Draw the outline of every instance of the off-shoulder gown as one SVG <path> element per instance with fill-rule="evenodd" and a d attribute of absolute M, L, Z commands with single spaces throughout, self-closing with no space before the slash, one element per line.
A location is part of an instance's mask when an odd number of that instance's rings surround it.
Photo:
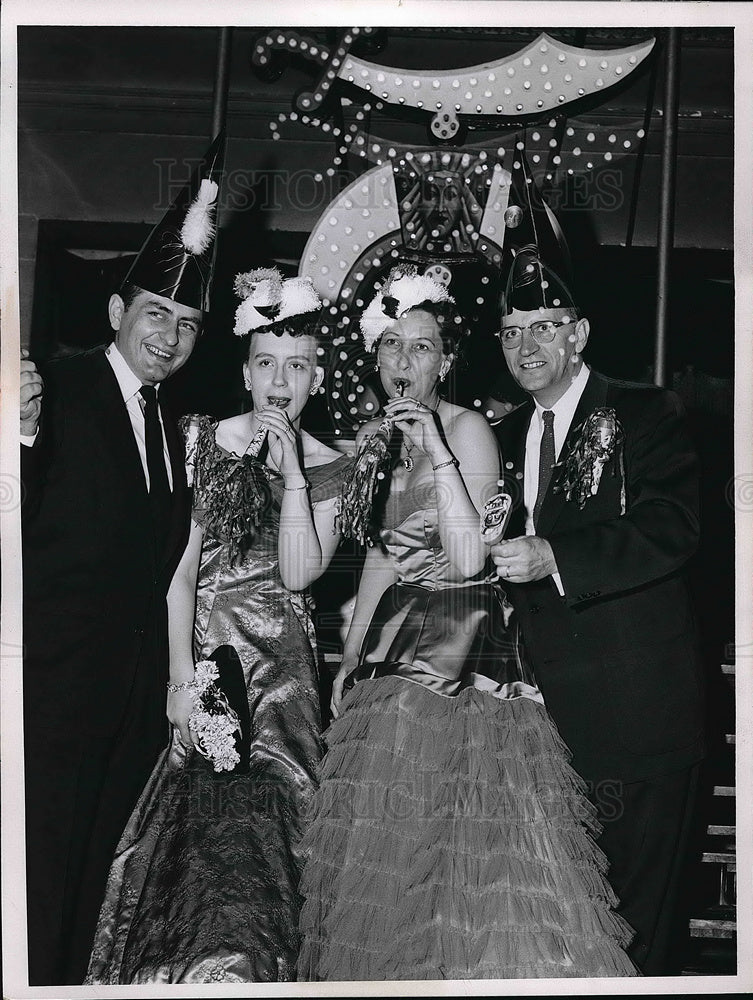
<path fill-rule="evenodd" d="M 232 773 L 215 773 L 210 763 L 195 752 L 186 752 L 176 737 L 161 757 L 121 839 L 110 874 L 87 979 L 90 983 L 167 983 L 266 982 L 294 979 L 298 944 L 300 842 L 321 756 L 321 721 L 313 628 L 305 594 L 288 591 L 280 577 L 277 552 L 282 480 L 270 474 L 264 514 L 251 542 L 239 552 L 210 529 L 206 498 L 244 488 L 251 459 L 237 459 L 214 442 L 215 420 L 199 417 L 192 464 L 203 469 L 212 490 L 196 490 L 194 518 L 205 526 L 198 580 L 194 638 L 196 660 L 215 657 L 221 664 L 221 683 L 243 723 L 242 761 Z M 337 496 L 347 458 L 307 470 L 313 503 Z"/>
<path fill-rule="evenodd" d="M 313 807 L 313 821 L 302 841 L 307 858 L 302 880 L 300 979 L 313 981 L 618 976 L 638 975 L 624 950 L 632 931 L 614 911 L 617 901 L 605 877 L 606 861 L 593 840 L 598 829 L 584 783 L 569 765 L 569 754 L 549 716 L 525 660 L 500 584 L 461 578 L 441 546 L 435 490 L 431 484 L 390 498 L 381 539 L 399 578 L 384 594 L 369 627 L 341 714 L 325 734 L 328 746 Z"/>

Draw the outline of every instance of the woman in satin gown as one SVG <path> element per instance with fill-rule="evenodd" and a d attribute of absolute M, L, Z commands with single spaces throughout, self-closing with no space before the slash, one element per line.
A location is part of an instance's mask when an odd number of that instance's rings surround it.
<path fill-rule="evenodd" d="M 322 750 L 314 633 L 304 588 L 325 569 L 339 540 L 334 528 L 336 501 L 347 459 L 299 429 L 300 413 L 324 375 L 317 365 L 316 312 L 286 316 L 285 298 L 278 320 L 252 332 L 243 376 L 254 400 L 252 412 L 218 422 L 210 417 L 191 418 L 186 424 L 188 471 L 194 487 L 194 511 L 188 544 L 170 591 L 170 680 L 178 689 L 168 695 L 168 715 L 174 724 L 173 741 L 157 765 L 119 844 L 101 912 L 87 983 L 197 983 L 293 980 L 298 947 L 300 840 Z M 188 719 L 194 703 L 190 687 L 195 661 L 214 658 L 220 669 L 220 684 L 241 721 L 240 762 L 233 771 L 216 773 L 210 762 L 194 750 Z M 265 504 L 257 527 L 248 522 L 248 496 L 258 487 L 261 468 Z M 266 429 L 267 458 L 249 456 Z M 304 304 L 318 302 L 312 289 L 304 287 Z M 284 283 L 282 291 L 300 292 Z"/>
<path fill-rule="evenodd" d="M 614 911 L 616 900 L 605 878 L 605 859 L 593 840 L 597 829 L 594 812 L 524 660 L 508 604 L 495 575 L 486 579 L 487 553 L 479 531 L 479 511 L 498 488 L 499 460 L 495 439 L 483 416 L 443 400 L 438 390 L 456 356 L 460 337 L 452 302 L 438 291 L 425 302 L 426 277 L 393 285 L 367 309 L 366 342 L 373 338 L 381 381 L 390 399 L 384 409 L 403 436 L 379 526 L 378 545 L 369 549 L 333 695 L 334 722 L 324 736 L 328 745 L 304 848 L 299 979 L 309 981 L 624 976 L 638 974 L 624 951 L 632 931 Z M 375 421 L 358 432 L 360 444 L 375 430 Z"/>

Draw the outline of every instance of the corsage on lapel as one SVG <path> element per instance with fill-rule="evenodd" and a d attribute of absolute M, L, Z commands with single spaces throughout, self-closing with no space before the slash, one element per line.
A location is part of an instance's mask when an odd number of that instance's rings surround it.
<path fill-rule="evenodd" d="M 595 410 L 583 421 L 575 441 L 563 465 L 563 471 L 554 487 L 555 492 L 563 492 L 567 501 L 576 500 L 580 509 L 583 509 L 588 498 L 597 494 L 604 466 L 616 452 L 618 457 L 621 480 L 621 514 L 625 514 L 626 506 L 623 446 L 624 432 L 613 408 L 600 408 Z"/>

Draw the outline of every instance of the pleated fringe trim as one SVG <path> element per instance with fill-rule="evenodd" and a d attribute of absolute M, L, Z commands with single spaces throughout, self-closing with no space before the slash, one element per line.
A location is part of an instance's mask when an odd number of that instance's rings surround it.
<path fill-rule="evenodd" d="M 600 830 L 583 781 L 569 765 L 569 753 L 542 705 L 525 698 L 502 701 L 470 688 L 450 700 L 394 676 L 358 683 L 344 702 L 344 712 L 325 734 L 330 749 L 322 764 L 321 784 L 312 804 L 312 822 L 301 846 L 308 859 L 299 890 L 305 898 L 300 925 L 303 938 L 297 978 L 308 981 L 628 976 L 638 974 L 623 950 L 633 933 L 613 909 L 618 902 L 605 877 L 606 859 L 593 840 Z"/>

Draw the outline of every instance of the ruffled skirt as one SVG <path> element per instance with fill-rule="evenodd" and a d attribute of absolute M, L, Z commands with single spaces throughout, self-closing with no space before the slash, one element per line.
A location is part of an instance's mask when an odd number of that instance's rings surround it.
<path fill-rule="evenodd" d="M 308 857 L 299 891 L 305 898 L 300 925 L 302 942 L 297 978 L 310 981 L 633 976 L 639 974 L 623 950 L 633 933 L 614 911 L 617 901 L 605 877 L 606 860 L 593 839 L 600 832 L 582 780 L 569 765 L 569 753 L 542 704 L 525 697 L 503 700 L 469 687 L 455 697 L 444 697 L 397 676 L 360 681 L 343 702 L 343 713 L 325 734 L 330 748 L 322 764 L 321 784 L 313 803 L 312 822 L 301 847 Z"/>

